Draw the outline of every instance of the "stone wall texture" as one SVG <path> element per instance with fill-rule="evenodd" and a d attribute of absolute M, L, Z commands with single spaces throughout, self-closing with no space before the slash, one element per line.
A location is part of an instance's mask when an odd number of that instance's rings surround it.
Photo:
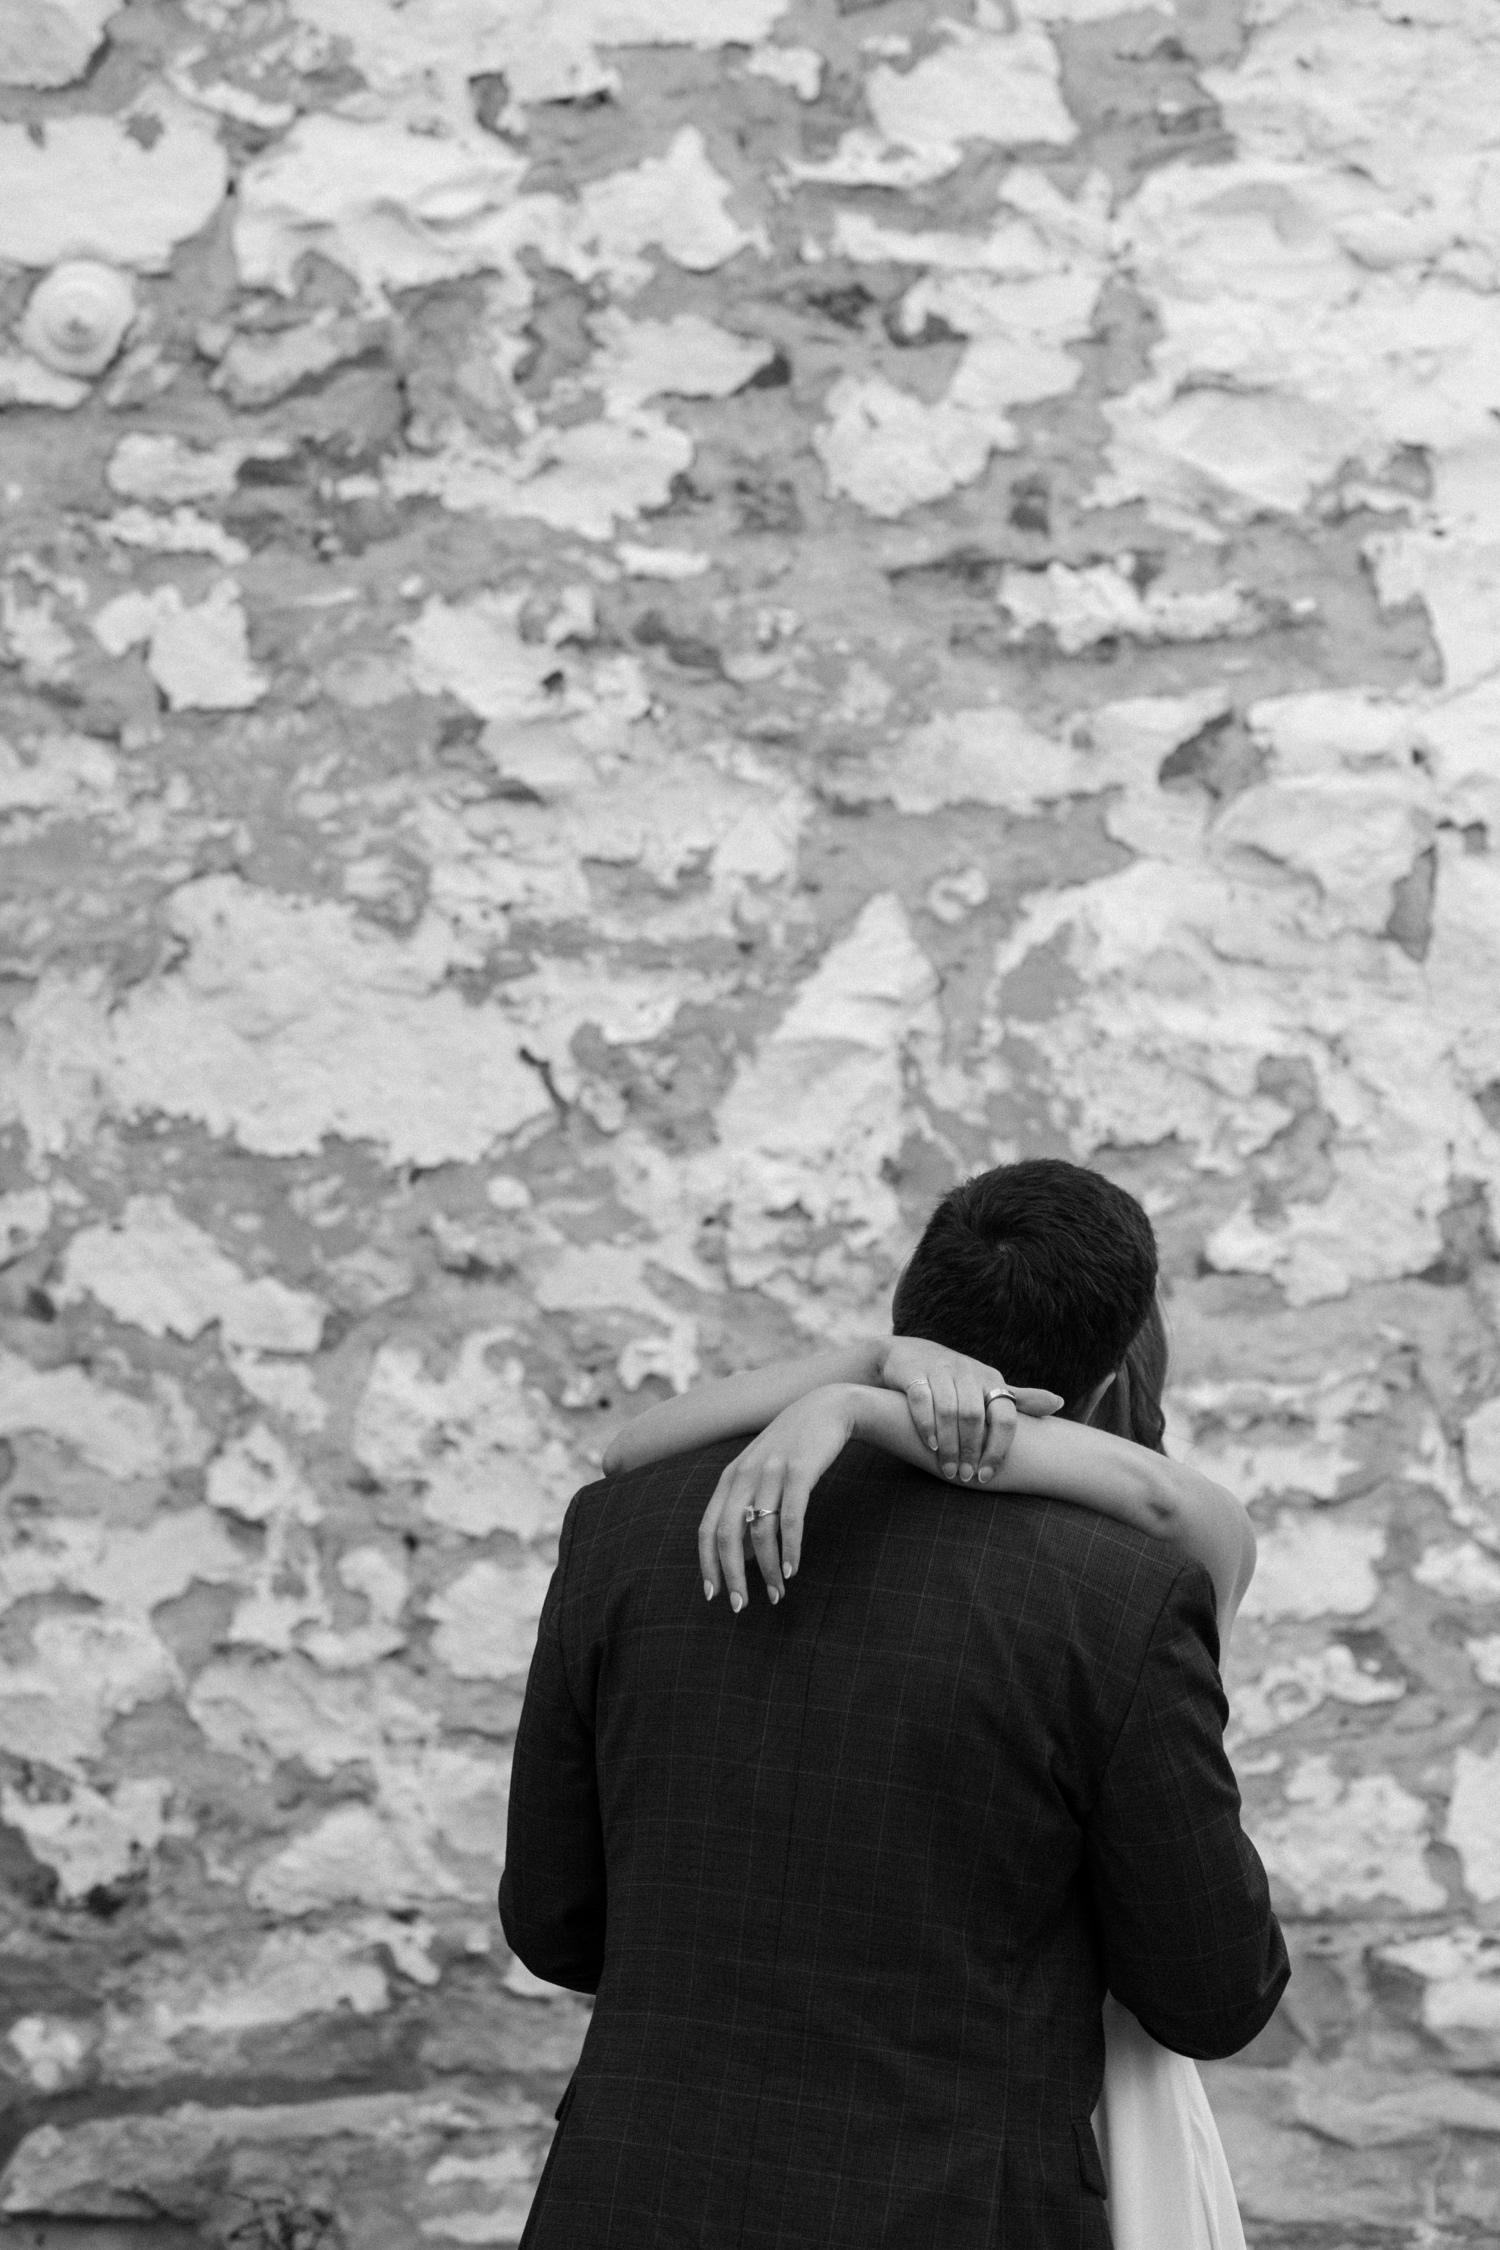
<path fill-rule="evenodd" d="M 929 1200 L 964 1171 L 1025 1151 L 1088 1159 L 1142 1195 L 1162 1237 L 1175 1358 L 1170 1433 L 1252 1504 L 1262 1561 L 1229 1661 L 1235 1755 L 1297 1965 L 1282 2013 L 1246 2057 L 1208 2072 L 1256 2245 L 1493 2244 L 1500 2216 L 1500 1010 L 1500 13 L 1486 0 L 834 0 L 0 0 L 0 1471 L 0 2062 L 6 2094 L 0 2238 L 39 2249 L 400 2250 L 515 2241 L 586 2013 L 508 1958 L 494 1912 L 509 1745 L 562 1508 L 623 1416 L 699 1374 L 875 1326 Z"/>

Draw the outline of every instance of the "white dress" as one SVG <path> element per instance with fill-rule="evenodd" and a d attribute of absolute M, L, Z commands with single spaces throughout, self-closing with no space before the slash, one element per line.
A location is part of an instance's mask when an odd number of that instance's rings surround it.
<path fill-rule="evenodd" d="M 1103 2016 L 1107 2063 L 1100 2100 L 1093 2122 L 1109 2185 L 1107 2209 L 1115 2250 L 1245 2250 L 1245 2239 L 1229 2170 L 1212 2111 L 1195 2063 L 1160 2046 L 1113 1997 L 1106 1997 Z"/>

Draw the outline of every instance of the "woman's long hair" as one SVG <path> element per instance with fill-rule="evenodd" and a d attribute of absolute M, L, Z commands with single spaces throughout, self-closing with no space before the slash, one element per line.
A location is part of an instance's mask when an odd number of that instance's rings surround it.
<path fill-rule="evenodd" d="M 1161 1453 L 1165 1452 L 1162 1400 L 1168 1365 L 1169 1342 L 1159 1302 L 1154 1297 L 1148 1314 L 1128 1346 L 1118 1375 L 1091 1418 L 1094 1425 Z"/>

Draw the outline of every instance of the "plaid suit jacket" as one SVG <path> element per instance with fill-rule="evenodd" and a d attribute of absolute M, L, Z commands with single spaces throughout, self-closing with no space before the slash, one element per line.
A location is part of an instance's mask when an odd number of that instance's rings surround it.
<path fill-rule="evenodd" d="M 1101 1999 L 1107 1984 L 1162 2042 L 1198 2057 L 1232 2053 L 1262 2029 L 1285 1986 L 1288 1962 L 1225 1753 L 1212 1588 L 1206 1572 L 1164 1545 L 1070 1505 L 946 1488 L 861 1444 L 850 1446 L 814 1493 L 800 1573 L 775 1609 L 754 1580 L 747 1612 L 703 1599 L 694 1530 L 733 1443 L 588 1486 L 570 1504 L 516 1738 L 501 1914 L 509 1945 L 536 1974 L 598 1997 L 522 2245 L 535 2250 L 1108 2250 L 1103 2177 L 1089 2122 L 1102 2082 Z"/>

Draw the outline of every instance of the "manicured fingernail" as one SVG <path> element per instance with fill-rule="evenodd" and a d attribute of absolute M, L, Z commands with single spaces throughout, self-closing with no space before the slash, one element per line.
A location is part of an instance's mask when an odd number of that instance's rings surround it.
<path fill-rule="evenodd" d="M 991 1479 L 993 1475 L 993 1470 L 986 1466 L 978 1469 L 978 1477 L 980 1482 L 984 1483 L 988 1483 Z"/>
<path fill-rule="evenodd" d="M 771 1605 L 774 1606 L 778 1603 L 781 1597 L 778 1589 L 774 1587 L 768 1587 L 768 1598 Z"/>
<path fill-rule="evenodd" d="M 708 1601 L 712 1601 L 715 1594 L 715 1588 L 713 1582 L 705 1579 L 703 1583 L 705 1596 Z"/>
<path fill-rule="evenodd" d="M 929 1449 L 935 1452 L 939 1450 L 939 1442 L 935 1437 L 926 1441 Z"/>
<path fill-rule="evenodd" d="M 730 1605 L 733 1612 L 737 1615 L 744 1605 L 744 1598 L 737 1593 L 730 1593 Z"/>
<path fill-rule="evenodd" d="M 783 1576 L 785 1580 L 789 1581 L 795 1576 L 797 1567 L 796 1563 L 783 1563 Z"/>
<path fill-rule="evenodd" d="M 942 1473 L 945 1478 L 952 1480 L 956 1474 L 955 1466 L 951 1463 L 944 1463 L 942 1466 Z"/>
<path fill-rule="evenodd" d="M 964 1463 L 959 1470 L 960 1481 L 968 1482 L 973 1479 L 974 1471 L 972 1464 Z"/>

